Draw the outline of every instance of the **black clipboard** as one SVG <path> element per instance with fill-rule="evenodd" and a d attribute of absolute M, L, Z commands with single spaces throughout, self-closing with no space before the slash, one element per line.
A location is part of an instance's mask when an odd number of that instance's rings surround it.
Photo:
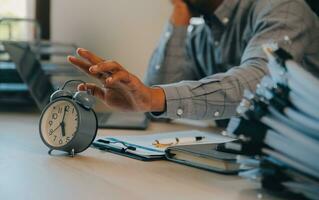
<path fill-rule="evenodd" d="M 166 160 L 165 155 L 159 156 L 153 156 L 151 157 L 138 155 L 131 153 L 126 150 L 129 148 L 123 148 L 121 149 L 115 148 L 111 146 L 103 140 L 102 139 L 98 139 L 92 143 L 92 147 L 93 147 L 100 150 L 116 154 L 130 158 L 131 158 L 142 161 L 149 161 Z"/>

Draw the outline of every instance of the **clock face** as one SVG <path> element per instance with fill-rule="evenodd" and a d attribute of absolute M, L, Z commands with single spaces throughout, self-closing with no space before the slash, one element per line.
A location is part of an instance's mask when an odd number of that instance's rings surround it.
<path fill-rule="evenodd" d="M 66 100 L 59 100 L 50 105 L 46 110 L 41 120 L 41 133 L 44 140 L 50 145 L 54 147 L 60 147 L 64 146 L 70 142 L 76 133 L 78 128 L 78 111 L 76 107 L 70 102 Z"/>

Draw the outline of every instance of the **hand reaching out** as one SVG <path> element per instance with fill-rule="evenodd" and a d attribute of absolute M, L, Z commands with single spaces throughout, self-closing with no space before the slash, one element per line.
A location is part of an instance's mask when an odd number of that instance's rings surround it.
<path fill-rule="evenodd" d="M 123 111 L 148 112 L 162 112 L 165 108 L 165 94 L 161 88 L 153 88 L 145 86 L 136 76 L 130 73 L 118 63 L 114 61 L 102 59 L 91 52 L 81 48 L 76 51 L 82 59 L 71 56 L 68 57 L 68 61 L 82 70 L 100 81 L 104 87 L 99 87 L 92 83 L 84 85 L 82 84 L 78 86 L 78 90 L 90 90 L 94 96 L 99 98 L 108 106 L 115 109 Z"/>

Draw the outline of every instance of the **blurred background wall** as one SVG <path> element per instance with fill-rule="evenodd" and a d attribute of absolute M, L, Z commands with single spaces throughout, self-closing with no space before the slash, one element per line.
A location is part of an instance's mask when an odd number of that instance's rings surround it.
<path fill-rule="evenodd" d="M 150 56 L 156 45 L 166 23 L 170 15 L 172 9 L 169 0 L 76 0 L 51 0 L 51 39 L 54 41 L 68 42 L 73 42 L 80 46 L 91 50 L 104 58 L 116 60 L 127 68 L 131 72 L 142 78 L 146 69 Z"/>

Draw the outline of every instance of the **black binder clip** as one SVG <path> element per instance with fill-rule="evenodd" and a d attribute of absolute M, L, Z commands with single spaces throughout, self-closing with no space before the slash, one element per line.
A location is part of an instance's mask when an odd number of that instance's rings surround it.
<path fill-rule="evenodd" d="M 273 52 L 274 57 L 275 57 L 278 64 L 279 64 L 286 69 L 287 69 L 286 64 L 285 64 L 287 60 L 293 60 L 293 56 L 289 53 L 283 49 L 281 48 L 279 48 Z"/>
<path fill-rule="evenodd" d="M 108 144 L 115 144 L 119 143 L 123 145 L 125 148 L 122 148 L 121 151 L 122 152 L 124 153 L 128 151 L 126 150 L 136 151 L 137 149 L 136 147 L 128 145 L 124 142 L 120 141 L 112 141 L 100 139 L 96 141 L 101 143 Z"/>

